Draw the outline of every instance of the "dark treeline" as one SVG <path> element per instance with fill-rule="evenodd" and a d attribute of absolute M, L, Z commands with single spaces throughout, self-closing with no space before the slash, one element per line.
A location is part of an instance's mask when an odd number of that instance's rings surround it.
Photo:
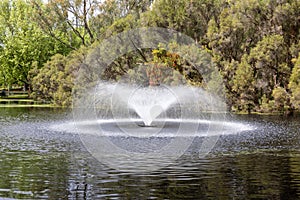
<path fill-rule="evenodd" d="M 300 109 L 300 0 L 154 0 L 108 0 L 104 1 L 96 0 L 50 0 L 46 1 L 36 0 L 3 0 L 0 4 L 0 83 L 5 87 L 9 87 L 14 84 L 25 85 L 33 98 L 42 99 L 59 105 L 66 106 L 70 105 L 72 98 L 73 81 L 89 50 L 104 39 L 124 31 L 139 27 L 160 27 L 173 29 L 186 34 L 191 37 L 209 53 L 223 78 L 228 108 L 235 111 L 280 112 L 288 112 Z M 125 73 L 131 73 L 136 63 L 145 62 L 143 56 L 147 58 L 147 63 L 161 62 L 172 66 L 180 72 L 184 69 L 192 66 L 182 62 L 177 62 L 180 58 L 159 48 L 155 50 L 143 50 L 140 55 L 127 54 L 116 60 L 104 74 L 106 79 L 116 79 Z M 187 77 L 192 84 L 201 86 L 201 75 L 191 72 Z"/>

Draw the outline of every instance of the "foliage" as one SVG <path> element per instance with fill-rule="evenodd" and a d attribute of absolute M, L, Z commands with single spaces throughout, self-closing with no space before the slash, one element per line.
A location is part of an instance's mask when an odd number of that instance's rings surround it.
<path fill-rule="evenodd" d="M 150 10 L 142 15 L 140 21 L 141 26 L 155 26 L 172 29 L 179 31 L 184 33 L 203 44 L 208 44 L 205 36 L 210 19 L 217 18 L 225 2 L 214 0 L 188 1 L 190 0 L 155 0 Z"/>
<path fill-rule="evenodd" d="M 19 84 L 23 84 L 28 88 L 30 84 L 27 76 L 34 62 L 39 69 L 52 55 L 62 50 L 61 46 L 42 32 L 36 24 L 31 19 L 32 8 L 26 1 L 20 0 L 13 1 L 9 0 L 5 0 L 0 2 L 0 30 L 2 49 L 1 47 L 0 53 L 1 83 L 6 85 L 15 83 Z"/>
<path fill-rule="evenodd" d="M 252 49 L 249 56 L 249 62 L 255 70 L 255 78 L 257 82 L 263 82 L 265 86 L 258 86 L 268 95 L 270 95 L 275 85 L 281 85 L 286 87 L 288 83 L 288 78 L 291 72 L 288 63 L 289 63 L 288 56 L 288 50 L 285 45 L 283 37 L 279 35 L 270 35 L 272 36 L 267 36 L 257 43 L 257 46 Z"/>
<path fill-rule="evenodd" d="M 35 68 L 30 71 L 30 75 L 33 89 L 34 92 L 30 95 L 35 99 L 47 101 L 61 106 L 70 106 L 72 103 L 72 90 L 74 86 L 74 79 L 79 69 L 85 58 L 86 50 L 83 46 L 82 48 L 69 54 L 67 57 L 60 54 L 57 54 L 50 59 L 47 63 L 45 63 L 43 68 L 39 69 Z"/>
<path fill-rule="evenodd" d="M 256 95 L 255 84 L 254 73 L 253 69 L 247 62 L 247 57 L 244 57 L 242 61 L 238 66 L 236 71 L 236 75 L 234 76 L 233 83 L 233 91 L 238 94 L 239 94 L 239 98 L 237 98 L 235 105 L 237 106 L 238 110 L 247 110 L 249 113 L 251 110 L 255 105 L 255 99 Z"/>
<path fill-rule="evenodd" d="M 300 54 L 297 60 L 293 69 L 291 77 L 290 76 L 289 88 L 291 91 L 291 98 L 292 104 L 295 109 L 299 109 L 300 111 Z"/>
<path fill-rule="evenodd" d="M 266 96 L 265 94 L 264 94 L 261 99 L 260 110 L 258 111 L 263 112 L 269 113 L 272 112 L 274 109 L 274 100 L 269 100 Z"/>
<path fill-rule="evenodd" d="M 105 1 L 95 0 L 51 0 L 47 1 L 37 0 L 5 0 L 0 3 L 0 84 L 24 83 L 33 86 L 33 96 L 62 105 L 70 105 L 71 99 L 71 92 L 76 74 L 87 53 L 87 49 L 92 49 L 104 39 L 121 32 L 140 27 L 160 27 L 174 29 L 191 37 L 209 53 L 215 65 L 218 69 L 211 77 L 204 77 L 201 70 L 212 63 L 205 54 L 190 47 L 179 50 L 194 57 L 201 57 L 198 63 L 191 63 L 183 56 L 178 55 L 172 48 L 177 49 L 176 43 L 170 45 L 169 50 L 161 46 L 156 49 L 138 49 L 134 52 L 130 52 L 115 60 L 100 76 L 106 80 L 119 80 L 125 77 L 140 84 L 156 84 L 160 82 L 170 84 L 179 84 L 184 80 L 189 84 L 201 87 L 208 87 L 220 94 L 225 89 L 228 108 L 240 111 L 281 112 L 291 109 L 300 110 L 300 58 L 299 54 L 300 50 L 300 2 L 296 0 L 284 0 L 280 1 L 266 0 L 229 0 L 200 0 L 196 1 L 186 0 L 109 0 Z M 223 84 L 224 88 L 214 87 Z"/>
<path fill-rule="evenodd" d="M 276 89 L 275 87 L 272 93 L 273 98 L 274 96 L 274 102 L 275 110 L 277 110 L 281 112 L 284 112 L 287 105 L 288 104 L 289 96 L 287 92 L 284 88 L 280 87 L 276 87 Z"/>
<path fill-rule="evenodd" d="M 200 86 L 202 82 L 202 78 L 200 73 L 189 63 L 182 58 L 176 53 L 172 52 L 172 48 L 176 48 L 177 44 L 175 43 L 171 43 L 169 51 L 162 47 L 158 47 L 157 49 L 149 50 L 144 50 L 140 52 L 137 51 L 128 53 L 117 59 L 107 68 L 105 72 L 102 76 L 102 79 L 109 80 L 114 80 L 133 83 L 136 84 L 140 84 L 145 86 L 149 85 L 151 86 L 163 84 L 170 85 L 188 84 Z"/>
<path fill-rule="evenodd" d="M 211 17 L 207 31 L 207 35 L 209 42 L 208 48 L 210 49 L 214 60 L 221 71 L 223 77 L 227 95 L 227 102 L 230 107 L 235 107 L 242 110 L 251 105 L 250 111 L 264 111 L 267 104 L 275 106 L 270 110 L 281 110 L 282 106 L 278 99 L 277 104 L 272 92 L 283 95 L 278 88 L 284 88 L 288 96 L 290 92 L 288 88 L 289 81 L 294 65 L 292 61 L 298 56 L 299 50 L 299 41 L 300 37 L 299 33 L 300 27 L 299 20 L 296 19 L 299 14 L 299 1 L 285 1 L 277 2 L 266 0 L 261 1 L 253 0 L 247 1 L 233 0 L 228 2 L 228 5 L 223 8 L 217 20 Z M 285 106 L 290 107 L 289 102 Z M 247 85 L 245 80 L 249 81 Z"/>
<path fill-rule="evenodd" d="M 50 0 L 45 3 L 42 3 L 38 0 L 32 0 L 31 3 L 34 8 L 34 17 L 43 31 L 63 44 L 69 47 L 69 48 L 76 49 L 80 44 L 85 45 L 89 45 L 95 40 L 93 32 L 90 26 L 93 22 L 88 20 L 88 19 L 92 20 L 94 17 L 94 12 L 98 10 L 96 10 L 98 3 L 97 1 L 85 0 L 81 1 L 65 0 L 64 1 L 58 0 Z"/>

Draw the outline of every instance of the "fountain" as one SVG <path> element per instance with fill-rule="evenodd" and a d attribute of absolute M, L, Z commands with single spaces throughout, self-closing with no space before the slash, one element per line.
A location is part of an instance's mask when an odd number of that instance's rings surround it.
<path fill-rule="evenodd" d="M 74 129 L 74 125 L 86 149 L 98 160 L 116 169 L 128 171 L 145 171 L 158 169 L 171 163 L 182 155 L 190 146 L 195 138 L 202 138 L 199 148 L 199 157 L 205 156 L 215 145 L 220 135 L 236 133 L 250 128 L 245 125 L 226 121 L 226 109 L 224 101 L 216 93 L 223 87 L 215 67 L 211 64 L 208 54 L 199 50 L 194 46 L 194 41 L 186 36 L 163 29 L 149 29 L 133 30 L 109 39 L 105 41 L 89 54 L 85 63 L 78 73 L 77 88 L 87 85 L 80 92 L 76 91 L 74 97 L 74 123 L 68 125 L 64 124 L 66 130 Z M 159 84 L 147 86 L 139 83 L 137 79 L 132 82 L 132 77 L 125 75 L 115 82 L 104 81 L 101 77 L 107 66 L 119 57 L 138 48 L 157 48 L 161 42 L 168 45 L 176 37 L 179 47 L 171 50 L 197 66 L 205 84 L 203 88 L 190 86 L 183 75 L 180 84 Z M 174 69 L 164 73 L 174 77 Z"/>
<path fill-rule="evenodd" d="M 162 112 L 167 110 L 172 104 L 176 102 L 176 98 L 165 89 L 160 89 L 162 88 L 157 89 L 151 88 L 142 88 L 144 89 L 139 89 L 133 92 L 132 96 L 131 97 L 128 102 L 128 106 L 134 110 L 141 118 L 144 123 L 145 126 L 150 126 L 154 119 L 156 119 Z"/>
<path fill-rule="evenodd" d="M 146 87 L 132 84 L 99 82 L 92 93 L 93 97 L 87 99 L 92 99 L 93 102 L 88 103 L 84 102 L 84 104 L 93 105 L 93 110 L 95 111 L 97 119 L 106 120 L 110 118 L 117 122 L 123 122 L 127 120 L 129 122 L 142 121 L 138 124 L 142 127 L 155 127 L 156 122 L 165 120 L 166 118 L 179 119 L 183 121 L 188 119 L 193 120 L 201 119 L 201 116 L 206 112 L 213 111 L 213 109 L 219 109 L 225 104 L 220 104 L 219 100 L 201 88 L 189 86 L 171 86 L 163 85 L 152 87 Z"/>
<path fill-rule="evenodd" d="M 195 138 L 202 138 L 199 148 L 199 156 L 205 156 L 216 143 L 220 135 L 228 134 L 232 134 L 251 129 L 251 127 L 243 124 L 226 121 L 224 103 L 210 93 L 201 88 L 189 86 L 171 86 L 163 85 L 152 87 L 146 87 L 138 85 L 113 82 L 99 81 L 97 85 L 82 99 L 80 99 L 78 106 L 74 109 L 75 127 L 88 151 L 98 160 L 116 169 L 128 171 L 141 171 L 154 170 L 170 164 L 186 151 L 190 146 Z M 68 130 L 73 129 L 68 125 L 64 124 L 64 128 Z"/>
<path fill-rule="evenodd" d="M 123 118 L 130 118 L 130 111 L 132 111 L 138 115 L 143 122 L 143 127 L 150 127 L 153 121 L 163 113 L 174 107 L 180 104 L 187 104 L 188 102 L 192 102 L 197 98 L 194 87 L 192 92 L 191 87 L 179 86 L 174 87 L 170 86 L 163 85 L 152 87 L 143 87 L 136 85 L 128 85 L 124 84 L 120 85 L 116 84 L 107 84 L 99 83 L 96 91 L 105 91 L 107 96 L 108 95 L 112 96 L 112 105 L 111 105 L 113 112 L 114 118 L 116 121 L 121 111 Z M 101 105 L 105 105 L 105 100 L 101 97 L 103 93 L 101 92 L 98 97 L 98 92 L 95 92 L 95 98 L 100 99 L 96 102 Z M 201 90 L 203 96 L 204 92 L 202 89 L 198 88 L 198 94 Z M 105 89 L 102 87 L 113 88 L 115 90 Z M 176 112 L 173 108 L 173 118 Z M 108 116 L 102 116 L 102 118 L 106 118 Z"/>

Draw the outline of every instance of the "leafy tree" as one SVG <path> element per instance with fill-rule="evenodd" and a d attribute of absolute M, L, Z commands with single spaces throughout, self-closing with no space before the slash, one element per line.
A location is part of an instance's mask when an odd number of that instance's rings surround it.
<path fill-rule="evenodd" d="M 137 16 L 138 19 L 140 15 L 140 14 L 148 10 L 151 5 L 154 1 L 152 0 L 126 0 L 128 1 L 120 0 L 114 0 L 110 2 L 114 2 L 116 5 L 116 7 L 115 12 L 119 14 L 116 15 L 119 17 L 123 17 L 129 14 L 132 14 Z"/>
<path fill-rule="evenodd" d="M 33 6 L 35 11 L 35 18 L 42 29 L 49 35 L 62 43 L 66 46 L 72 49 L 76 49 L 81 45 L 88 46 L 97 40 L 103 39 L 103 35 L 105 32 L 107 27 L 111 26 L 114 22 L 131 14 L 138 18 L 139 18 L 140 13 L 146 11 L 152 1 L 148 0 L 131 0 L 127 1 L 113 0 L 104 1 L 98 0 L 50 0 L 43 4 L 40 0 L 31 0 Z"/>
<path fill-rule="evenodd" d="M 50 38 L 42 32 L 32 20 L 31 18 L 32 8 L 26 1 L 20 0 L 13 1 L 9 0 L 5 0 L 0 3 L 0 30 L 2 47 L 0 57 L 1 74 L 3 78 L 2 81 L 5 81 L 5 84 L 11 84 L 15 83 L 22 84 L 29 88 L 30 83 L 27 77 L 29 71 L 32 67 L 34 61 L 39 68 L 53 55 L 57 52 L 60 52 L 62 48 Z"/>
<path fill-rule="evenodd" d="M 33 91 L 32 96 L 35 97 L 37 96 L 47 101 L 51 101 L 59 87 L 59 82 L 64 74 L 63 75 L 66 64 L 66 58 L 62 55 L 58 54 L 54 56 L 46 63 L 45 64 L 43 68 L 37 71 L 37 69 L 34 69 L 34 73 L 33 71 L 32 74 L 36 74 L 32 80 L 33 84 Z"/>
<path fill-rule="evenodd" d="M 265 93 L 267 99 L 271 100 L 274 87 L 278 85 L 286 89 L 293 66 L 291 61 L 292 55 L 298 49 L 296 44 L 299 42 L 299 20 L 295 19 L 299 16 L 299 1 L 278 1 L 262 0 L 263 1 L 252 0 L 246 1 L 236 0 L 227 1 L 227 6 L 223 7 L 221 13 L 217 19 L 211 18 L 208 26 L 207 37 L 209 41 L 208 48 L 211 50 L 214 60 L 222 73 L 227 92 L 228 104 L 235 104 L 240 97 L 234 88 L 233 79 L 236 75 L 238 67 L 245 55 L 249 55 L 247 63 L 250 64 L 253 70 L 255 82 L 255 87 L 258 93 L 255 100 L 256 104 L 262 99 L 260 99 Z"/>
<path fill-rule="evenodd" d="M 275 109 L 281 112 L 284 112 L 286 107 L 288 106 L 289 96 L 287 92 L 284 88 L 280 87 L 275 87 L 272 93 L 272 95 L 274 98 L 274 103 Z"/>
<path fill-rule="evenodd" d="M 105 32 L 105 38 L 107 38 L 118 33 L 125 32 L 123 31 L 128 31 L 128 30 L 136 28 L 138 25 L 136 16 L 132 15 L 133 14 L 128 14 L 126 17 L 119 19 L 115 21 L 110 25 L 112 26 L 107 27 L 106 31 Z"/>
<path fill-rule="evenodd" d="M 236 72 L 241 60 L 245 53 L 249 53 L 251 48 L 254 46 L 260 35 L 256 36 L 258 25 L 254 23 L 256 21 L 247 19 L 247 15 L 251 16 L 252 12 L 260 5 L 255 5 L 255 2 L 243 3 L 245 1 L 230 1 L 222 10 L 218 17 L 211 18 L 208 24 L 208 28 L 206 36 L 209 42 L 208 47 L 211 51 L 214 61 L 220 70 L 223 77 L 225 87 L 227 95 L 227 104 L 231 107 L 236 103 L 239 98 L 236 82 L 234 84 L 233 82 Z M 246 14 L 242 12 L 247 11 Z"/>
<path fill-rule="evenodd" d="M 249 65 L 247 61 L 247 56 L 243 57 L 242 62 L 238 65 L 236 73 L 233 80 L 233 91 L 240 97 L 236 100 L 235 104 L 238 108 L 238 110 L 246 110 L 251 113 L 252 108 L 255 106 L 256 102 L 255 103 L 256 98 L 256 94 L 255 81 L 253 68 Z"/>
<path fill-rule="evenodd" d="M 99 12 L 98 5 L 101 3 L 96 0 L 50 0 L 45 3 L 42 3 L 38 0 L 32 0 L 31 2 L 34 8 L 34 15 L 36 20 L 45 33 L 59 41 L 70 48 L 75 49 L 79 47 L 79 45 L 89 45 L 95 41 L 94 31 L 91 26 L 92 22 L 91 20 L 95 19 L 96 12 Z"/>
<path fill-rule="evenodd" d="M 266 34 L 267 30 L 265 30 L 266 24 L 270 19 L 270 16 L 268 16 L 269 10 L 268 1 L 262 1 L 252 0 L 248 1 L 234 0 L 232 1 L 228 1 L 228 6 L 224 8 L 219 16 L 219 19 L 212 18 L 209 24 L 208 31 L 207 35 L 210 42 L 209 45 L 212 49 L 215 55 L 217 55 L 223 60 L 230 61 L 234 60 L 236 61 L 240 61 L 244 53 L 249 53 L 251 48 L 255 46 L 258 41 Z"/>
<path fill-rule="evenodd" d="M 291 91 L 291 101 L 294 108 L 300 110 L 300 55 L 297 60 L 293 69 L 291 77 L 290 76 L 289 88 Z"/>
<path fill-rule="evenodd" d="M 281 1 L 276 7 L 273 16 L 273 21 L 277 26 L 278 33 L 279 32 L 281 32 L 287 45 L 290 46 L 299 42 L 300 36 L 300 31 L 299 26 L 300 28 L 300 22 L 298 16 L 300 16 L 300 11 L 299 6 L 300 8 L 300 3 L 298 0 L 294 0 L 290 1 L 286 0 L 285 1 Z"/>
<path fill-rule="evenodd" d="M 257 86 L 260 91 L 262 97 L 262 94 L 266 94 L 268 99 L 270 98 L 273 90 L 277 85 L 282 87 L 287 88 L 288 80 L 291 72 L 288 66 L 288 62 L 289 55 L 288 57 L 289 52 L 287 47 L 282 36 L 278 35 L 272 35 L 264 37 L 260 42 L 258 42 L 256 47 L 252 49 L 248 58 L 249 64 L 253 67 L 255 75 L 255 79 L 257 83 Z"/>
<path fill-rule="evenodd" d="M 267 98 L 265 94 L 264 94 L 261 99 L 260 107 L 259 111 L 262 112 L 269 113 L 273 111 L 275 107 L 275 105 L 273 104 L 275 104 L 274 100 L 271 100 Z"/>
<path fill-rule="evenodd" d="M 83 47 L 78 50 L 73 52 L 66 56 L 59 54 L 54 55 L 48 62 L 44 64 L 43 68 L 39 69 L 35 68 L 30 71 L 29 77 L 33 85 L 33 91 L 31 96 L 36 99 L 41 100 L 52 103 L 56 105 L 63 106 L 70 106 L 72 102 L 72 91 L 74 88 L 74 83 L 76 75 L 81 65 L 84 61 L 86 54 L 87 49 Z"/>
<path fill-rule="evenodd" d="M 222 7 L 224 3 L 220 1 L 216 0 L 202 0 L 198 1 L 182 0 L 158 0 L 153 3 L 150 10 L 142 15 L 140 21 L 141 26 L 155 26 L 172 29 L 182 32 L 188 35 L 197 41 L 198 41 L 204 45 L 208 44 L 207 43 L 205 36 L 207 29 L 208 23 L 212 17 L 217 19 Z"/>
<path fill-rule="evenodd" d="M 181 48 L 181 52 L 199 59 L 195 63 L 191 63 L 175 53 L 179 48 L 175 43 L 168 46 L 170 52 L 161 46 L 156 49 L 137 49 L 116 59 L 105 71 L 98 74 L 92 74 L 81 77 L 83 87 L 88 83 L 100 78 L 107 80 L 119 80 L 127 76 L 132 81 L 141 81 L 144 85 L 160 82 L 168 84 L 177 84 L 184 80 L 189 84 L 212 89 L 218 93 L 222 91 L 219 75 L 223 77 L 227 98 L 228 106 L 249 112 L 253 110 L 260 111 L 285 111 L 291 104 L 295 109 L 299 109 L 300 94 L 299 90 L 300 12 L 298 0 L 284 0 L 280 1 L 266 0 L 232 0 L 228 1 L 212 0 L 201 0 L 197 1 L 183 0 L 108 0 L 104 1 L 98 0 L 2 0 L 0 4 L 0 83 L 10 84 L 15 83 L 28 85 L 33 84 L 33 96 L 61 105 L 70 105 L 75 76 L 86 55 L 88 49 L 93 49 L 104 39 L 121 32 L 139 27 L 156 26 L 173 29 L 189 35 L 211 55 L 217 67 L 219 72 L 209 73 L 211 77 L 202 76 L 201 69 L 210 69 L 211 60 L 202 53 L 190 46 Z M 93 66 L 86 65 L 83 70 L 92 71 Z"/>

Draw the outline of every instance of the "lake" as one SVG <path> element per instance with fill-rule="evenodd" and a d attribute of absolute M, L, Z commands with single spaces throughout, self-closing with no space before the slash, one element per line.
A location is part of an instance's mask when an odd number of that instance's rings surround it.
<path fill-rule="evenodd" d="M 82 143 L 78 135 L 63 131 L 56 130 L 50 127 L 72 120 L 71 111 L 66 109 L 44 108 L 0 108 L 0 199 L 300 199 L 300 116 L 289 117 L 254 115 L 229 115 L 228 120 L 250 125 L 253 129 L 231 134 L 221 135 L 216 144 L 209 154 L 204 157 L 198 157 L 197 144 L 202 138 L 195 138 L 190 148 L 178 159 L 158 170 L 146 172 L 133 172 L 119 171 L 99 162 L 91 156 Z"/>

